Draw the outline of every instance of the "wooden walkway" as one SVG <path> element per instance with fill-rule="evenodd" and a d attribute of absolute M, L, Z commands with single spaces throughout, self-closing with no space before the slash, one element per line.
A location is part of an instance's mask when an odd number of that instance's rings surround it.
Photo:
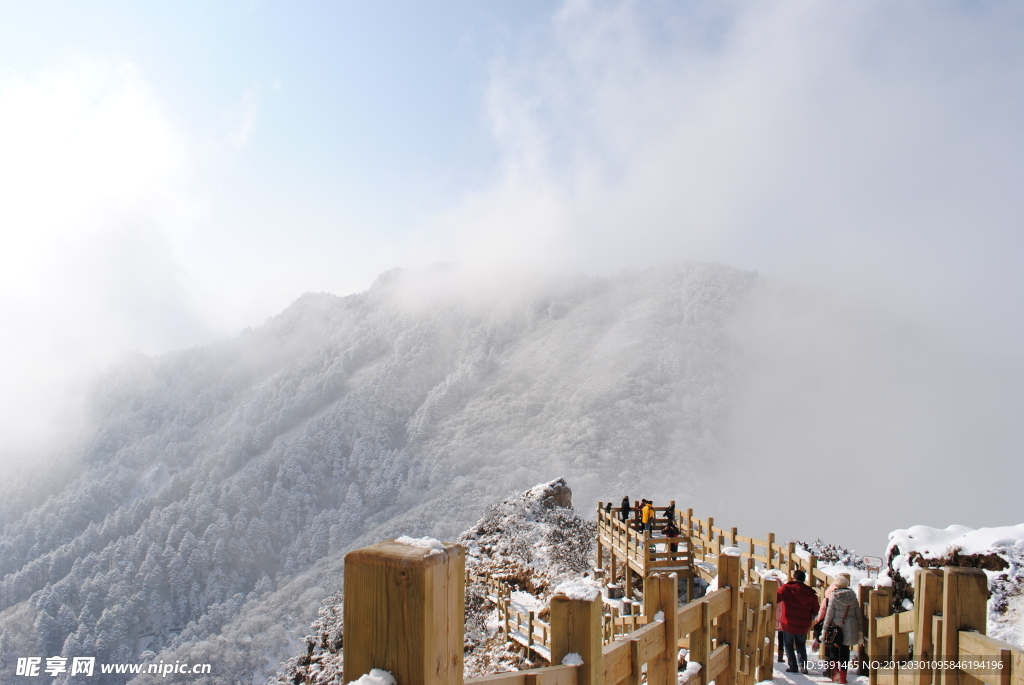
<path fill-rule="evenodd" d="M 598 524 L 596 561 L 598 568 L 604 568 L 604 556 L 607 551 L 609 558 L 609 584 L 617 584 L 620 569 L 624 577 L 624 591 L 626 599 L 632 597 L 632 576 L 637 573 L 642 579 L 653 573 L 676 573 L 678 578 L 687 582 L 688 593 L 687 597 L 692 598 L 692 579 L 695 575 L 690 537 L 685 535 L 668 539 L 662 532 L 668 522 L 668 517 L 654 519 L 654 534 L 642 532 L 635 526 L 633 520 L 622 521 L 619 511 L 614 509 L 608 512 L 599 501 L 597 510 Z M 661 509 L 667 513 L 674 509 L 674 507 Z"/>
<path fill-rule="evenodd" d="M 647 685 L 678 685 L 678 647 L 687 648 L 689 685 L 754 685 L 774 677 L 774 619 L 778 584 L 765 569 L 810 570 L 813 583 L 830 579 L 816 568 L 815 559 L 798 556 L 792 546 L 739 536 L 735 529 L 727 532 L 688 513 L 681 519 L 690 542 L 686 552 L 697 574 L 714 576 L 718 587 L 701 598 L 678 606 L 678 573 L 649 572 L 644 578 L 644 625 L 621 636 L 609 636 L 608 602 L 589 593 L 556 594 L 549 602 L 550 622 L 539 622 L 531 611 L 523 624 L 506 584 L 481 576 L 465 576 L 465 549 L 451 543 L 438 559 L 432 551 L 387 541 L 349 553 L 345 558 L 345 675 L 350 681 L 376 667 L 390 671 L 400 683 L 437 683 L 441 685 L 641 685 L 645 671 Z M 982 568 L 917 569 L 913 609 L 893 615 L 892 586 L 858 585 L 865 637 L 852 657 L 851 670 L 860 669 L 872 685 L 1024 685 L 1024 650 L 987 636 L 988 578 Z M 510 640 L 530 643 L 538 655 L 546 651 L 552 667 L 463 679 L 465 582 L 486 583 L 489 600 L 507 604 L 504 629 Z M 678 552 L 664 558 L 628 553 L 639 545 L 647 549 L 658 536 L 634 538 L 605 518 L 607 550 L 619 549 L 628 572 L 650 571 L 655 563 L 678 563 L 683 557 Z M 814 679 L 781 676 L 794 685 L 809 685 Z M 396 584 L 411 589 L 396 593 Z"/>
<path fill-rule="evenodd" d="M 777 569 L 789 577 L 799 568 L 807 574 L 808 584 L 821 595 L 835 579 L 818 568 L 818 559 L 813 555 L 800 555 L 794 543 L 778 544 L 774 533 L 769 533 L 762 539 L 739 535 L 737 527 L 726 529 L 715 525 L 714 517 L 703 519 L 695 517 L 692 509 L 679 510 L 672 501 L 666 506 L 655 506 L 654 534 L 642 533 L 631 509 L 627 522 L 622 522 L 620 509 L 613 507 L 609 513 L 599 501 L 597 515 L 597 568 L 607 568 L 609 583 L 617 584 L 621 573 L 626 597 L 632 597 L 632 578 L 634 574 L 644 578 L 652 573 L 675 572 L 687 588 L 687 598 L 693 599 L 693 578 L 698 577 L 710 583 L 716 575 L 716 563 L 723 549 L 735 548 L 741 558 L 741 570 L 744 583 L 760 583 L 765 571 Z M 662 532 L 671 517 L 681 531 L 678 538 L 665 538 Z M 676 545 L 677 552 L 669 551 L 672 544 Z"/>

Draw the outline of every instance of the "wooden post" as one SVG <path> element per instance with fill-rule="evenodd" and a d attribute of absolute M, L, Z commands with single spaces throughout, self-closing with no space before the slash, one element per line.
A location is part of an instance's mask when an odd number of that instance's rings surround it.
<path fill-rule="evenodd" d="M 669 574 L 652 574 L 645 579 L 644 598 L 644 613 L 650 622 L 659 611 L 664 615 L 666 651 L 648 661 L 648 685 L 676 685 L 678 669 L 678 642 L 677 627 L 678 605 L 678 579 L 675 573 Z"/>
<path fill-rule="evenodd" d="M 740 603 L 737 613 L 738 620 L 737 639 L 734 647 L 735 685 L 754 685 L 757 668 L 757 655 L 756 632 L 760 605 L 761 589 L 759 585 L 743 585 L 740 591 Z"/>
<path fill-rule="evenodd" d="M 768 533 L 767 540 L 767 555 L 766 555 L 768 559 L 767 568 L 770 569 L 776 568 L 773 559 L 774 555 L 774 551 L 773 547 L 775 542 L 775 533 Z"/>
<path fill-rule="evenodd" d="M 630 652 L 631 672 L 625 681 L 629 685 L 641 685 L 642 671 L 642 667 L 640 646 L 640 640 L 635 638 L 630 641 Z"/>
<path fill-rule="evenodd" d="M 892 659 L 895 665 L 894 678 L 894 685 L 898 685 L 899 681 L 899 672 L 901 662 L 905 662 L 909 657 L 910 646 L 909 641 L 910 636 L 909 633 L 899 633 L 899 615 L 894 618 L 894 628 L 891 643 L 891 647 Z"/>
<path fill-rule="evenodd" d="M 937 637 L 932 632 L 932 617 L 942 611 L 943 593 L 943 571 L 939 569 L 917 569 L 915 580 L 915 596 L 914 605 L 917 616 L 915 628 L 915 660 L 924 665 L 935 658 Z M 914 676 L 914 685 L 932 685 L 933 681 L 932 669 L 919 667 Z"/>
<path fill-rule="evenodd" d="M 614 548 L 610 550 L 610 584 L 616 583 L 617 572 L 616 563 L 616 553 Z"/>
<path fill-rule="evenodd" d="M 973 630 L 986 635 L 988 586 L 987 577 L 982 569 L 972 568 L 946 567 L 944 571 L 943 588 L 942 633 L 937 658 L 943 660 L 955 660 L 959 658 L 959 632 L 963 630 Z M 940 681 L 941 685 L 965 685 L 972 680 L 964 676 L 959 669 L 943 669 Z"/>
<path fill-rule="evenodd" d="M 792 580 L 793 564 L 793 559 L 795 555 L 795 542 L 789 542 L 787 547 L 787 551 L 786 574 L 788 579 Z"/>
<path fill-rule="evenodd" d="M 599 538 L 596 545 L 596 568 L 600 569 L 604 567 L 604 561 L 603 546 Z"/>
<path fill-rule="evenodd" d="M 719 616 L 716 637 L 718 646 L 729 644 L 732 656 L 729 667 L 715 678 L 716 685 L 733 685 L 738 664 L 738 643 L 740 591 L 739 575 L 740 565 L 738 556 L 718 554 L 718 589 L 729 588 L 731 597 L 729 610 Z"/>
<path fill-rule="evenodd" d="M 580 654 L 584 664 L 578 668 L 576 681 L 578 685 L 603 685 L 602 624 L 601 620 L 603 605 L 599 595 L 590 600 L 580 599 L 571 599 L 563 595 L 554 595 L 550 602 L 551 646 L 551 665 L 560 665 L 565 656 L 571 653 Z"/>
<path fill-rule="evenodd" d="M 760 600 L 762 608 L 767 607 L 766 611 L 764 631 L 768 641 L 758 646 L 762 649 L 756 680 L 760 682 L 772 680 L 775 649 L 774 641 L 775 635 L 775 617 L 777 609 L 778 582 L 774 580 L 762 579 Z"/>
<path fill-rule="evenodd" d="M 709 681 L 708 675 L 710 667 L 711 641 L 711 621 L 709 613 L 709 606 L 707 601 L 702 601 L 699 605 L 701 613 L 701 627 L 689 634 L 689 660 L 701 664 L 702 668 L 698 673 L 697 685 L 707 685 Z"/>
<path fill-rule="evenodd" d="M 465 573 L 465 550 L 459 545 L 446 545 L 444 551 L 386 541 L 348 553 L 345 558 L 344 647 L 344 683 L 354 681 L 374 668 L 389 671 L 401 685 L 462 685 L 463 677 Z"/>
<path fill-rule="evenodd" d="M 868 675 L 868 653 L 867 649 L 869 629 L 868 608 L 872 586 L 866 585 L 858 585 L 858 609 L 860 613 L 861 621 L 861 633 L 862 637 L 857 646 L 857 654 L 856 656 L 859 666 L 857 671 L 858 675 Z M 851 649 L 851 659 L 853 654 Z"/>
<path fill-rule="evenodd" d="M 737 527 L 732 527 L 730 531 L 730 539 L 731 537 L 730 546 L 737 546 L 737 541 L 738 531 Z"/>
<path fill-rule="evenodd" d="M 686 517 L 686 529 L 688 532 L 688 534 L 692 534 L 692 527 L 693 509 L 688 507 Z"/>
<path fill-rule="evenodd" d="M 627 557 L 624 563 L 623 573 L 624 577 L 624 596 L 627 600 L 632 598 L 632 571 Z"/>
<path fill-rule="evenodd" d="M 889 637 L 877 637 L 877 623 L 876 618 L 890 615 L 892 607 L 892 587 L 878 587 L 871 591 L 869 598 L 867 618 L 868 624 L 868 658 L 873 662 L 888 661 L 889 651 Z M 870 668 L 869 673 L 869 685 L 878 685 L 878 668 Z"/>
<path fill-rule="evenodd" d="M 807 578 L 807 584 L 819 594 L 821 601 L 825 601 L 825 595 L 826 587 L 817 588 L 817 580 L 814 574 L 817 566 L 817 557 L 814 555 L 809 555 L 806 572 Z M 819 659 L 824 660 L 827 654 L 827 648 L 822 640 L 819 650 Z M 875 685 L 873 682 L 871 685 Z"/>

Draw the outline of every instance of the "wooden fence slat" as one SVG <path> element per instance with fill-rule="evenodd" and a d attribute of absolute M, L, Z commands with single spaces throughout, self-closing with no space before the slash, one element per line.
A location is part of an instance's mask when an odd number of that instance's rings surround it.
<path fill-rule="evenodd" d="M 1011 644 L 992 638 L 980 633 L 961 631 L 959 637 L 959 659 L 971 661 L 982 660 L 986 661 L 997 660 L 1002 664 L 1002 669 L 994 668 L 977 669 L 971 668 L 963 669 L 968 673 L 989 685 L 1009 685 L 1012 677 L 1014 651 L 1020 651 Z"/>
<path fill-rule="evenodd" d="M 463 681 L 465 685 L 529 685 L 528 679 L 533 679 L 536 685 L 577 685 L 576 673 L 577 667 L 569 665 L 559 665 L 523 671 L 506 672 L 468 678 Z"/>
<path fill-rule="evenodd" d="M 731 600 L 730 591 L 725 588 L 720 588 L 708 594 L 704 598 L 708 606 L 710 618 L 715 620 L 729 609 L 731 605 Z"/>
<path fill-rule="evenodd" d="M 940 655 L 942 659 L 956 659 L 959 652 L 959 637 L 961 631 L 972 629 L 984 634 L 986 629 L 987 613 L 986 607 L 988 592 L 987 576 L 983 570 L 975 568 L 954 568 L 946 567 L 944 571 L 941 646 Z M 968 681 L 958 669 L 942 669 L 939 681 L 940 685 L 968 685 Z"/>
<path fill-rule="evenodd" d="M 613 685 L 622 681 L 631 674 L 632 665 L 631 656 L 631 641 L 617 641 L 606 645 L 603 649 L 603 680 L 606 685 Z"/>
<path fill-rule="evenodd" d="M 762 593 L 760 601 L 763 609 L 764 617 L 764 623 L 759 646 L 761 655 L 758 667 L 757 682 L 772 680 L 774 667 L 773 660 L 774 656 L 775 618 L 777 607 L 778 581 L 764 579 L 762 583 Z"/>
<path fill-rule="evenodd" d="M 718 682 L 725 673 L 731 671 L 731 646 L 726 644 L 716 647 L 711 653 L 708 662 L 709 679 Z"/>
<path fill-rule="evenodd" d="M 700 604 L 701 616 L 700 627 L 690 633 L 689 638 L 690 660 L 701 664 L 702 668 L 698 673 L 698 685 L 706 685 L 714 678 L 710 675 L 711 639 L 711 627 L 712 617 L 710 612 L 711 602 L 703 600 Z"/>
<path fill-rule="evenodd" d="M 631 671 L 625 682 L 629 685 L 640 685 L 641 682 L 642 670 L 641 644 L 639 639 L 634 638 L 629 641 L 629 648 Z"/>
<path fill-rule="evenodd" d="M 868 650 L 869 658 L 872 662 L 885 661 L 891 653 L 889 648 L 890 640 L 878 634 L 879 628 L 879 622 L 878 617 L 885 617 L 891 614 L 892 594 L 892 587 L 880 587 L 872 590 L 869 595 L 868 624 Z M 879 671 L 876 667 L 869 670 L 869 685 L 879 685 Z"/>
<path fill-rule="evenodd" d="M 645 583 L 645 613 L 652 621 L 659 612 L 663 615 L 663 646 L 648 666 L 648 684 L 653 685 L 677 685 L 677 651 L 676 646 L 678 638 L 677 628 L 678 606 L 678 576 L 673 573 L 650 575 Z"/>
<path fill-rule="evenodd" d="M 720 588 L 727 589 L 729 594 L 729 607 L 718 617 L 716 636 L 718 646 L 728 645 L 732 648 L 728 654 L 732 662 L 731 666 L 720 673 L 716 679 L 716 685 L 733 685 L 735 678 L 735 663 L 738 657 L 738 646 L 740 597 L 739 566 L 740 560 L 738 556 L 720 554 L 718 558 L 718 580 Z"/>
<path fill-rule="evenodd" d="M 915 627 L 915 658 L 919 663 L 927 665 L 936 655 L 935 641 L 937 637 L 932 634 L 932 617 L 942 611 L 943 581 L 943 572 L 939 569 L 918 569 L 915 575 L 915 613 L 917 621 Z M 917 670 L 914 675 L 914 685 L 932 685 L 933 675 L 931 668 L 926 666 Z"/>

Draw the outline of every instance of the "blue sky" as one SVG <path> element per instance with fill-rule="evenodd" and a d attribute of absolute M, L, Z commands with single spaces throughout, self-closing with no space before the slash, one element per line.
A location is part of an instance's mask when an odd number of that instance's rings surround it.
<path fill-rule="evenodd" d="M 0 229 L 7 248 L 0 257 L 0 368 L 7 382 L 0 399 L 7 421 L 0 438 L 39 432 L 55 396 L 73 396 L 94 372 L 126 350 L 153 353 L 214 340 L 265 320 L 305 291 L 358 292 L 386 269 L 452 261 L 481 268 L 500 263 L 598 274 L 684 259 L 715 260 L 868 302 L 990 354 L 1018 358 L 1024 336 L 1020 258 L 1024 230 L 1024 10 L 1013 2 L 706 2 L 184 3 L 50 2 L 0 2 Z"/>

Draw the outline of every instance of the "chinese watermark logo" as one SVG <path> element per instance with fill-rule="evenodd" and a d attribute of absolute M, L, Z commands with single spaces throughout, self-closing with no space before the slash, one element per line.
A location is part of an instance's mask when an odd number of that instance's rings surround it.
<path fill-rule="evenodd" d="M 45 667 L 43 657 L 18 657 L 16 664 L 16 676 L 39 677 L 43 673 L 51 677 L 56 677 L 61 674 L 93 676 L 96 664 L 96 657 L 72 657 L 69 670 L 67 657 L 54 656 L 45 658 Z M 211 664 L 192 664 L 180 662 L 166 663 L 162 660 L 158 663 L 141 664 L 111 663 L 100 663 L 99 673 L 103 674 L 154 674 L 166 677 L 172 674 L 182 674 L 203 675 L 211 673 Z"/>
<path fill-rule="evenodd" d="M 39 676 L 41 667 L 43 661 L 42 657 L 19 657 L 16 663 L 16 675 L 34 677 Z M 93 676 L 95 664 L 95 657 L 72 657 L 70 675 L 78 675 Z M 46 665 L 42 670 L 49 676 L 53 677 L 68 672 L 68 658 L 59 656 L 45 658 Z"/>

